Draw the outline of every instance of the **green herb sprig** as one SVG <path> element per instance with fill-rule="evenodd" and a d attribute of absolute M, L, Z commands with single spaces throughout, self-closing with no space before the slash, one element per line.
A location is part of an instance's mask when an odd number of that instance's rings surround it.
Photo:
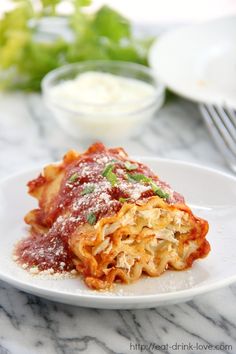
<path fill-rule="evenodd" d="M 135 170 L 139 167 L 135 164 L 133 164 L 128 161 L 126 161 L 125 164 L 125 168 L 129 171 Z"/>
<path fill-rule="evenodd" d="M 120 203 L 124 203 L 130 200 L 132 198 L 128 198 L 120 197 L 119 200 Z"/>
<path fill-rule="evenodd" d="M 73 174 L 72 174 L 69 179 L 70 184 L 71 183 L 74 183 L 79 177 L 79 176 L 77 172 Z"/>
<path fill-rule="evenodd" d="M 148 183 L 153 180 L 150 179 L 152 178 L 149 178 L 144 175 L 139 173 L 133 174 L 128 173 L 128 175 L 129 179 L 130 179 L 137 182 L 143 182 Z"/>
<path fill-rule="evenodd" d="M 108 164 L 105 168 L 102 173 L 102 176 L 106 178 L 110 183 L 113 186 L 118 183 L 118 180 L 116 174 L 113 172 L 114 166 L 113 164 Z"/>
<path fill-rule="evenodd" d="M 151 178 L 146 176 L 142 174 L 132 174 L 128 173 L 128 176 L 129 180 L 144 183 L 146 183 L 150 185 L 154 193 L 160 197 L 164 199 L 168 199 L 169 198 L 169 194 L 164 191 L 163 189 L 156 185 L 156 184 Z"/>
<path fill-rule="evenodd" d="M 96 223 L 96 219 L 97 221 L 96 215 L 92 212 L 90 212 L 87 216 L 86 218 L 88 222 L 90 225 L 95 225 Z"/>
<path fill-rule="evenodd" d="M 95 188 L 95 186 L 93 185 L 89 185 L 87 186 L 82 190 L 81 195 L 83 196 L 94 192 Z"/>

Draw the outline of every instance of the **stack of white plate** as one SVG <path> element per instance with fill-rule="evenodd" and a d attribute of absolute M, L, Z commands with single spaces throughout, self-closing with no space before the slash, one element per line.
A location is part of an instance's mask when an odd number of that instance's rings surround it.
<path fill-rule="evenodd" d="M 193 25 L 178 29 L 165 33 L 157 39 L 151 49 L 149 57 L 149 63 L 156 73 L 159 79 L 171 90 L 180 95 L 192 100 L 206 103 L 231 106 L 236 110 L 236 16 L 214 20 L 209 22 Z"/>

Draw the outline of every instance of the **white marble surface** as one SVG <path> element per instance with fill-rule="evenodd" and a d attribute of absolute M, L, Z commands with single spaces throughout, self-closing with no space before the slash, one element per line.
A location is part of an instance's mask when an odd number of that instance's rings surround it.
<path fill-rule="evenodd" d="M 0 354 L 17 353 L 21 354 L 48 353 L 71 354 L 80 352 L 92 354 L 117 353 L 236 353 L 236 284 L 214 292 L 197 297 L 192 302 L 147 310 L 123 311 L 114 311 L 79 308 L 51 302 L 19 291 L 0 281 Z M 43 105 L 39 95 L 7 94 L 0 94 L 0 177 L 57 159 L 69 148 L 86 149 L 85 145 L 68 136 L 56 125 Z M 196 162 L 223 170 L 227 170 L 223 160 L 213 144 L 204 126 L 196 105 L 182 100 L 176 100 L 166 105 L 157 115 L 140 138 L 127 141 L 121 143 L 131 155 L 149 155 Z M 204 349 L 176 349 L 176 344 L 217 345 L 223 343 L 233 347 L 216 350 Z M 175 346 L 167 348 L 167 344 Z"/>

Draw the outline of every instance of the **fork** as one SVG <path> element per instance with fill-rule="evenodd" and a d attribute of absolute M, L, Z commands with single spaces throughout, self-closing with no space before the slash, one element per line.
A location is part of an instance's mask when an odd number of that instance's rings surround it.
<path fill-rule="evenodd" d="M 224 107 L 217 105 L 204 104 L 200 104 L 199 107 L 201 113 L 204 119 L 208 129 L 220 151 L 224 157 L 230 168 L 236 173 L 236 113 L 233 109 L 226 106 Z"/>

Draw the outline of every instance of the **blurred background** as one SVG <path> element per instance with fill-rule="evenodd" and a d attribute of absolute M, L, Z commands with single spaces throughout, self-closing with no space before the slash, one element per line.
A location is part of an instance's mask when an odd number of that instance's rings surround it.
<path fill-rule="evenodd" d="M 106 4 L 117 10 L 126 16 L 132 21 L 139 23 L 150 25 L 162 24 L 185 23 L 207 20 L 210 19 L 235 14 L 236 12 L 236 4 L 234 0 L 165 0 L 150 0 L 142 1 L 128 0 L 130 1 L 122 0 L 94 0 L 90 7 L 90 11 L 93 11 Z M 9 10 L 13 7 L 11 0 L 2 0 L 0 11 L 2 13 Z M 70 11 L 70 6 L 65 0 L 61 6 L 61 10 L 65 12 Z M 34 0 L 35 4 L 40 1 Z"/>
<path fill-rule="evenodd" d="M 101 140 L 110 145 L 122 145 L 132 154 L 152 155 L 194 161 L 212 165 L 219 168 L 227 168 L 227 159 L 219 153 L 212 139 L 211 128 L 203 120 L 204 107 L 199 108 L 199 104 L 225 102 L 225 96 L 219 90 L 228 92 L 229 102 L 235 102 L 235 86 L 232 82 L 235 72 L 235 48 L 232 44 L 235 27 L 236 5 L 235 0 L 147 0 L 143 1 L 87 0 L 2 0 L 0 8 L 0 142 L 5 153 L 0 156 L 2 169 L 13 171 L 38 162 L 59 158 L 68 148 L 84 149 L 94 140 Z M 175 44 L 166 47 L 165 34 L 186 26 L 200 25 L 223 18 L 224 23 L 208 29 L 204 27 L 185 43 L 180 37 Z M 103 74 L 99 77 L 91 76 L 84 81 L 76 79 L 86 72 Z M 167 81 L 166 71 L 176 82 Z M 16 161 L 16 147 L 21 155 Z M 192 73 L 197 87 L 190 80 Z M 226 62 L 222 59 L 228 57 L 230 61 Z M 99 64 L 96 60 L 106 61 Z M 78 66 L 65 67 L 69 64 Z M 117 77 L 123 78 L 118 83 Z M 85 63 L 92 60 L 89 66 Z M 201 101 L 206 96 L 206 102 Z M 59 70 L 50 74 L 55 69 Z"/>

